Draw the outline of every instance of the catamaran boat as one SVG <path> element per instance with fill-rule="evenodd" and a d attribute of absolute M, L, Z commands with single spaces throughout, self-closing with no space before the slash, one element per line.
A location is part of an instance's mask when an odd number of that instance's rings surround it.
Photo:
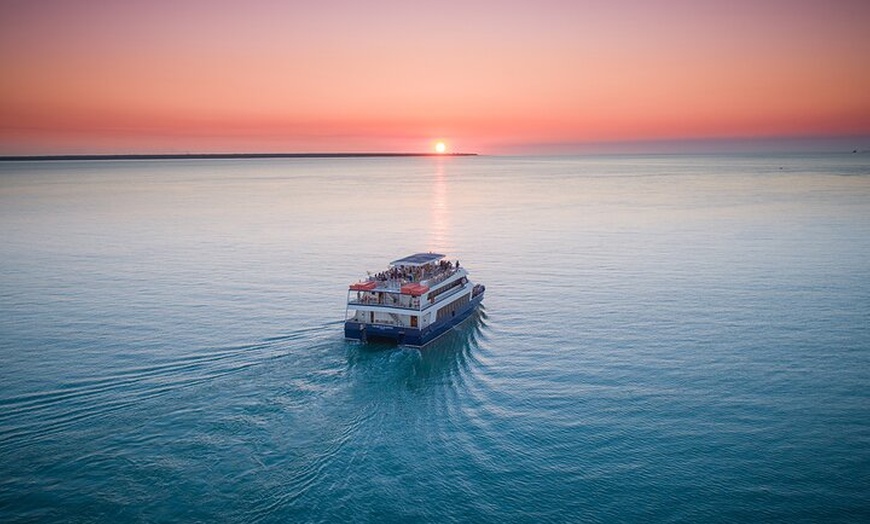
<path fill-rule="evenodd" d="M 385 339 L 409 346 L 422 346 L 437 338 L 470 316 L 482 302 L 486 286 L 471 283 L 465 268 L 460 266 L 459 261 L 447 261 L 444 255 L 429 252 L 411 255 L 391 262 L 388 269 L 349 286 L 344 330 L 346 338 L 367 341 L 371 339 Z"/>

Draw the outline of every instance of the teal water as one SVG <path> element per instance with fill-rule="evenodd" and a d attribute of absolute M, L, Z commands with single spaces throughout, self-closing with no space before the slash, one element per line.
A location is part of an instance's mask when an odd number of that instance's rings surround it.
<path fill-rule="evenodd" d="M 0 522 L 862 522 L 870 515 L 870 157 L 854 155 L 216 160 L 1 163 L 0 174 Z M 448 253 L 488 287 L 482 312 L 423 350 L 359 344 L 342 339 L 346 285 L 400 256 L 427 250 Z"/>

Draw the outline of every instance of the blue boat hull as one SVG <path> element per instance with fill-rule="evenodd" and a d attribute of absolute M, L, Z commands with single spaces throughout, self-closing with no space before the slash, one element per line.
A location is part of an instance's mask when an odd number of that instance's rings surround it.
<path fill-rule="evenodd" d="M 371 340 L 382 340 L 393 341 L 401 345 L 412 346 L 423 346 L 431 342 L 465 320 L 473 313 L 483 300 L 484 293 L 482 292 L 469 301 L 465 307 L 456 311 L 455 316 L 433 324 L 423 329 L 418 329 L 379 324 L 362 323 L 347 321 L 344 328 L 346 338 L 360 340 L 364 342 Z"/>

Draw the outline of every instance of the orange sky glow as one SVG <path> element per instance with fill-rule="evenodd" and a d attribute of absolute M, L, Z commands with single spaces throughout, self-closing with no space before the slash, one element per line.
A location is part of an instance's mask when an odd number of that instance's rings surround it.
<path fill-rule="evenodd" d="M 436 139 L 443 139 L 452 151 L 491 153 L 569 151 L 584 144 L 787 137 L 869 137 L 870 133 L 870 2 L 838 0 L 639 1 L 379 1 L 321 0 L 317 2 L 189 0 L 109 3 L 90 0 L 0 1 L 0 154 L 243 152 L 431 151 Z"/>

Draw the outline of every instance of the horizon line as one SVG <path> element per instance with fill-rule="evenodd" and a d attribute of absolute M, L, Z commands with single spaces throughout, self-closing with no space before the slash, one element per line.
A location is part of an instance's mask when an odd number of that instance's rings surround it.
<path fill-rule="evenodd" d="M 0 156 L 0 161 L 30 161 L 105 160 L 165 160 L 210 159 L 262 159 L 285 158 L 366 158 L 389 157 L 440 157 L 479 156 L 478 153 L 431 153 L 423 152 L 413 153 L 391 152 L 335 152 L 333 153 L 167 153 L 103 154 L 71 154 L 49 155 L 18 155 Z"/>

